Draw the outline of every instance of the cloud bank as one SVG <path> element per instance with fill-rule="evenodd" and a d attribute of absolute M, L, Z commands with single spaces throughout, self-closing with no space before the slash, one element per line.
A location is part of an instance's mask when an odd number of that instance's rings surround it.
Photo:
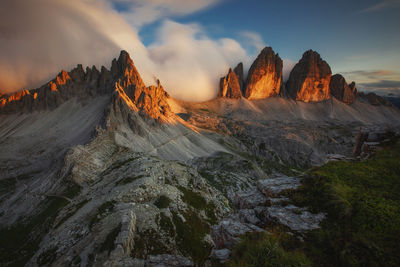
<path fill-rule="evenodd" d="M 121 49 L 127 50 L 131 55 L 146 84 L 154 83 L 154 77 L 158 77 L 166 89 L 173 97 L 189 101 L 204 101 L 217 96 L 219 77 L 225 75 L 229 67 L 234 66 L 242 60 L 247 68 L 251 59 L 257 55 L 249 55 L 240 43 L 230 38 L 211 39 L 199 24 L 180 24 L 166 18 L 188 14 L 210 7 L 220 0 L 172 0 L 167 2 L 159 0 L 48 0 L 1 0 L 0 5 L 0 71 L 0 91 L 8 93 L 20 90 L 38 87 L 56 75 L 62 69 L 70 70 L 78 63 L 88 67 L 92 65 L 109 67 L 112 58 L 116 57 Z M 146 47 L 139 38 L 138 31 L 141 26 L 161 19 L 164 20 L 157 32 L 154 43 Z M 251 45 L 259 51 L 265 43 L 256 33 L 246 32 L 242 36 L 247 37 L 247 45 Z M 291 67 L 292 61 L 285 65 L 284 76 Z"/>

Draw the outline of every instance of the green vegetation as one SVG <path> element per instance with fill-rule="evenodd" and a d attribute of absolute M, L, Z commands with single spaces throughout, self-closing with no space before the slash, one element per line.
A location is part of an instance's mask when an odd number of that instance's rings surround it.
<path fill-rule="evenodd" d="M 97 213 L 91 220 L 89 226 L 90 229 L 92 229 L 93 225 L 94 225 L 100 221 L 105 215 L 105 213 L 111 213 L 114 209 L 114 207 L 116 203 L 113 199 L 112 201 L 109 201 L 105 202 L 98 208 Z"/>
<path fill-rule="evenodd" d="M 163 195 L 162 195 L 157 198 L 157 199 L 154 203 L 154 205 L 158 207 L 159 209 L 163 209 L 168 207 L 171 202 L 171 201 L 167 196 Z"/>
<path fill-rule="evenodd" d="M 275 236 L 264 232 L 255 232 L 253 233 L 249 233 L 243 237 L 240 243 L 236 246 L 232 252 L 231 259 L 226 265 L 229 266 L 239 266 L 276 267 L 280 267 L 311 266 L 311 262 L 307 259 L 305 255 L 300 252 L 294 251 L 288 251 L 283 248 L 281 244 L 282 240 Z"/>
<path fill-rule="evenodd" d="M 77 211 L 89 202 L 89 200 L 85 200 L 75 205 L 77 206 L 72 207 L 72 211 L 71 209 L 64 217 L 62 217 L 55 227 L 56 228 L 58 228 L 60 226 L 76 213 Z"/>
<path fill-rule="evenodd" d="M 175 213 L 173 213 L 173 221 L 175 225 L 176 231 L 176 242 L 179 250 L 188 255 L 192 258 L 194 262 L 201 265 L 205 262 L 209 255 L 211 251 L 211 245 L 207 243 L 204 239 L 205 235 L 210 233 L 210 228 L 208 224 L 200 218 L 196 212 L 190 210 L 182 214 L 185 220 L 185 222 Z"/>
<path fill-rule="evenodd" d="M 173 237 L 174 237 L 175 233 L 175 229 L 170 217 L 169 217 L 163 213 L 160 213 L 159 223 L 160 229 L 170 236 Z"/>
<path fill-rule="evenodd" d="M 136 176 L 130 176 L 122 179 L 116 183 L 117 187 L 119 185 L 125 185 L 131 183 L 136 180 L 142 178 L 146 176 L 144 175 L 140 175 Z"/>
<path fill-rule="evenodd" d="M 173 253 L 162 241 L 162 237 L 160 232 L 150 229 L 152 230 L 146 230 L 139 233 L 135 234 L 134 241 L 134 247 L 132 251 L 131 250 L 132 257 L 141 258 L 145 258 L 149 255 L 155 255 L 169 253 Z"/>
<path fill-rule="evenodd" d="M 319 168 L 311 170 L 308 178 L 304 179 L 302 187 L 296 191 L 290 191 L 286 194 L 298 205 L 310 207 L 313 212 L 323 212 L 327 213 L 327 219 L 321 224 L 321 228 L 307 235 L 304 250 L 317 266 L 400 266 L 400 167 L 400 141 L 394 144 L 387 145 L 373 157 L 367 160 L 358 162 L 331 162 Z"/>
<path fill-rule="evenodd" d="M 111 173 L 115 170 L 120 168 L 128 163 L 129 163 L 135 160 L 141 158 L 139 157 L 132 157 L 134 158 L 129 158 L 124 160 L 120 160 L 113 163 L 112 165 L 102 172 L 102 176 L 103 176 L 107 175 Z"/>
<path fill-rule="evenodd" d="M 0 228 L 0 261 L 8 266 L 23 266 L 34 254 L 38 250 L 40 241 L 46 233 L 51 227 L 59 211 L 69 203 L 66 199 L 55 197 L 47 197 L 47 199 L 41 203 L 40 208 L 41 212 L 34 216 L 24 220 L 19 221 L 9 228 Z M 45 255 L 43 259 L 46 259 L 51 253 L 49 255 Z"/>
<path fill-rule="evenodd" d="M 215 213 L 215 204 L 211 202 L 207 203 L 206 199 L 196 192 L 194 192 L 183 187 L 179 187 L 179 190 L 183 193 L 182 200 L 184 202 L 190 206 L 198 210 L 204 210 L 211 224 L 215 224 L 217 220 Z"/>
<path fill-rule="evenodd" d="M 121 230 L 121 224 L 120 224 L 112 230 L 107 236 L 105 240 L 102 244 L 100 248 L 101 253 L 102 252 L 107 250 L 108 254 L 115 248 L 114 242 Z"/>

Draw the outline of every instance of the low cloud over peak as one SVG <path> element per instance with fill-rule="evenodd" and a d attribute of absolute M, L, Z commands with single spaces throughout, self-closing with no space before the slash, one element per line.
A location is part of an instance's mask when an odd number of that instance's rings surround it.
<path fill-rule="evenodd" d="M 112 58 L 116 57 L 121 49 L 127 50 L 131 55 L 144 80 L 148 85 L 154 83 L 154 77 L 159 78 L 166 90 L 174 97 L 189 101 L 205 101 L 217 96 L 219 78 L 227 73 L 228 68 L 242 61 L 247 70 L 256 54 L 251 54 L 237 41 L 229 38 L 211 39 L 200 24 L 180 24 L 168 19 L 164 20 L 157 31 L 154 42 L 146 47 L 139 38 L 138 29 L 132 21 L 127 20 L 127 15 L 131 19 L 137 19 L 137 25 L 142 25 L 150 21 L 162 19 L 169 15 L 180 15 L 201 10 L 219 2 L 219 0 L 193 1 L 174 0 L 167 3 L 157 0 L 144 1 L 134 0 L 36 0 L 1 0 L 0 5 L 0 33 L 0 91 L 7 93 L 38 87 L 54 77 L 62 69 L 69 70 L 78 64 L 109 67 Z M 246 32 L 248 44 L 259 50 L 264 44 L 262 38 L 254 32 Z M 146 21 L 134 16 L 141 8 L 153 10 L 155 16 L 148 16 Z M 290 60 L 285 63 L 284 76 L 288 74 L 293 64 Z M 128 5 L 127 11 L 114 10 L 119 5 Z"/>

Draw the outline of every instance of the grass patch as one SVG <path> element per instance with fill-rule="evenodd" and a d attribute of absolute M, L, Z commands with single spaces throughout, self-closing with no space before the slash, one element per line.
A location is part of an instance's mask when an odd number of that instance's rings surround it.
<path fill-rule="evenodd" d="M 327 212 L 327 219 L 321 224 L 321 228 L 310 233 L 306 238 L 305 252 L 312 258 L 316 265 L 331 266 L 400 266 L 400 204 L 400 141 L 378 151 L 376 155 L 368 160 L 357 162 L 331 162 L 319 168 L 311 170 L 299 190 L 286 193 L 297 205 L 310 207 L 313 212 Z"/>
<path fill-rule="evenodd" d="M 194 262 L 200 265 L 204 264 L 209 255 L 211 251 L 211 245 L 204 241 L 204 236 L 210 232 L 210 228 L 208 224 L 204 221 L 193 211 L 189 210 L 189 211 L 182 214 L 185 219 L 185 223 L 176 213 L 173 213 L 173 220 L 176 230 L 176 242 L 179 249 L 181 251 L 188 256 L 190 256 Z"/>
<path fill-rule="evenodd" d="M 171 201 L 167 196 L 163 195 L 162 195 L 157 198 L 157 199 L 154 203 L 154 205 L 158 207 L 160 209 L 164 209 L 168 207 L 171 202 Z"/>
<path fill-rule="evenodd" d="M 183 193 L 182 200 L 184 202 L 190 206 L 198 210 L 204 210 L 208 218 L 211 223 L 212 224 L 216 223 L 217 219 L 215 213 L 215 204 L 212 202 L 207 203 L 206 199 L 196 192 L 194 192 L 183 187 L 179 187 L 179 190 Z"/>
<path fill-rule="evenodd" d="M 169 236 L 174 237 L 175 235 L 175 230 L 174 225 L 169 217 L 163 213 L 160 213 L 160 216 L 158 224 L 159 224 L 161 230 L 168 234 Z"/>
<path fill-rule="evenodd" d="M 116 183 L 117 187 L 119 185 L 125 185 L 131 183 L 136 180 L 137 180 L 146 176 L 147 175 L 139 175 L 137 176 L 133 176 L 127 177 L 122 179 Z"/>
<path fill-rule="evenodd" d="M 0 262 L 5 265 L 10 266 L 23 266 L 36 252 L 39 248 L 39 244 L 44 236 L 51 227 L 59 211 L 69 203 L 68 201 L 62 198 L 54 197 L 48 197 L 41 205 L 41 212 L 32 217 L 19 221 L 10 228 L 0 228 Z"/>
<path fill-rule="evenodd" d="M 153 230 L 146 230 L 142 232 L 135 234 L 134 241 L 134 247 L 130 255 L 135 258 L 141 258 L 141 259 L 145 258 L 149 255 L 169 254 L 173 252 L 170 248 L 166 246 L 161 242 L 162 238 L 159 232 L 152 229 Z"/>
<path fill-rule="evenodd" d="M 134 158 L 129 158 L 125 160 L 120 160 L 114 163 L 109 167 L 105 170 L 103 171 L 101 175 L 103 176 L 107 175 L 111 173 L 115 170 L 120 168 L 128 163 L 129 163 L 135 160 L 141 158 L 139 157 L 132 157 Z"/>
<path fill-rule="evenodd" d="M 90 229 L 103 218 L 105 213 L 111 213 L 114 209 L 114 207 L 116 203 L 116 201 L 112 200 L 114 201 L 109 201 L 105 202 L 98 208 L 97 213 L 92 219 L 90 222 L 89 227 Z"/>
<path fill-rule="evenodd" d="M 230 261 L 225 265 L 230 266 L 247 266 L 268 267 L 307 266 L 311 266 L 311 263 L 303 253 L 295 251 L 288 251 L 283 248 L 279 239 L 272 235 L 262 232 L 256 232 L 252 233 L 249 233 L 242 237 L 241 242 L 233 249 Z"/>

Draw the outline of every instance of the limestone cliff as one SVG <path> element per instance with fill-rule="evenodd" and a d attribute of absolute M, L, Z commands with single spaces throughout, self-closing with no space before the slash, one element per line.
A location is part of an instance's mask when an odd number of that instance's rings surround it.
<path fill-rule="evenodd" d="M 278 95 L 280 91 L 282 83 L 282 73 L 283 63 L 281 59 L 278 54 L 275 54 L 271 47 L 265 47 L 261 52 L 250 68 L 245 87 L 244 92 L 244 96 L 249 99 L 260 99 Z"/>
<path fill-rule="evenodd" d="M 242 95 L 241 90 L 240 79 L 238 75 L 231 69 L 230 68 L 228 74 L 220 79 L 220 88 L 219 97 L 234 98 L 240 98 Z"/>
<path fill-rule="evenodd" d="M 303 54 L 302 58 L 295 66 L 291 72 L 286 87 L 286 92 L 288 96 L 298 101 L 311 102 L 316 102 L 325 100 L 330 98 L 329 86 L 331 78 L 331 70 L 328 64 L 323 60 L 317 52 L 310 50 Z"/>
<path fill-rule="evenodd" d="M 116 94 L 118 98 L 124 99 L 131 108 L 149 116 L 154 119 L 158 119 L 167 114 L 170 109 L 166 101 L 169 96 L 158 81 L 157 86 L 146 87 L 129 54 L 125 51 L 121 51 L 119 58 L 112 61 L 111 70 L 102 67 L 99 72 L 94 65 L 92 68 L 87 67 L 85 72 L 80 64 L 68 73 L 64 69 L 55 78 L 38 89 L 26 90 L 9 95 L 0 95 L 0 113 L 4 114 L 53 109 L 72 98 L 85 99 L 96 96 Z"/>
<path fill-rule="evenodd" d="M 335 97 L 337 99 L 347 104 L 351 104 L 355 101 L 356 97 L 355 83 L 352 83 L 352 87 L 349 86 L 343 76 L 339 74 L 336 74 L 332 76 L 330 83 L 330 91 L 331 95 Z"/>

